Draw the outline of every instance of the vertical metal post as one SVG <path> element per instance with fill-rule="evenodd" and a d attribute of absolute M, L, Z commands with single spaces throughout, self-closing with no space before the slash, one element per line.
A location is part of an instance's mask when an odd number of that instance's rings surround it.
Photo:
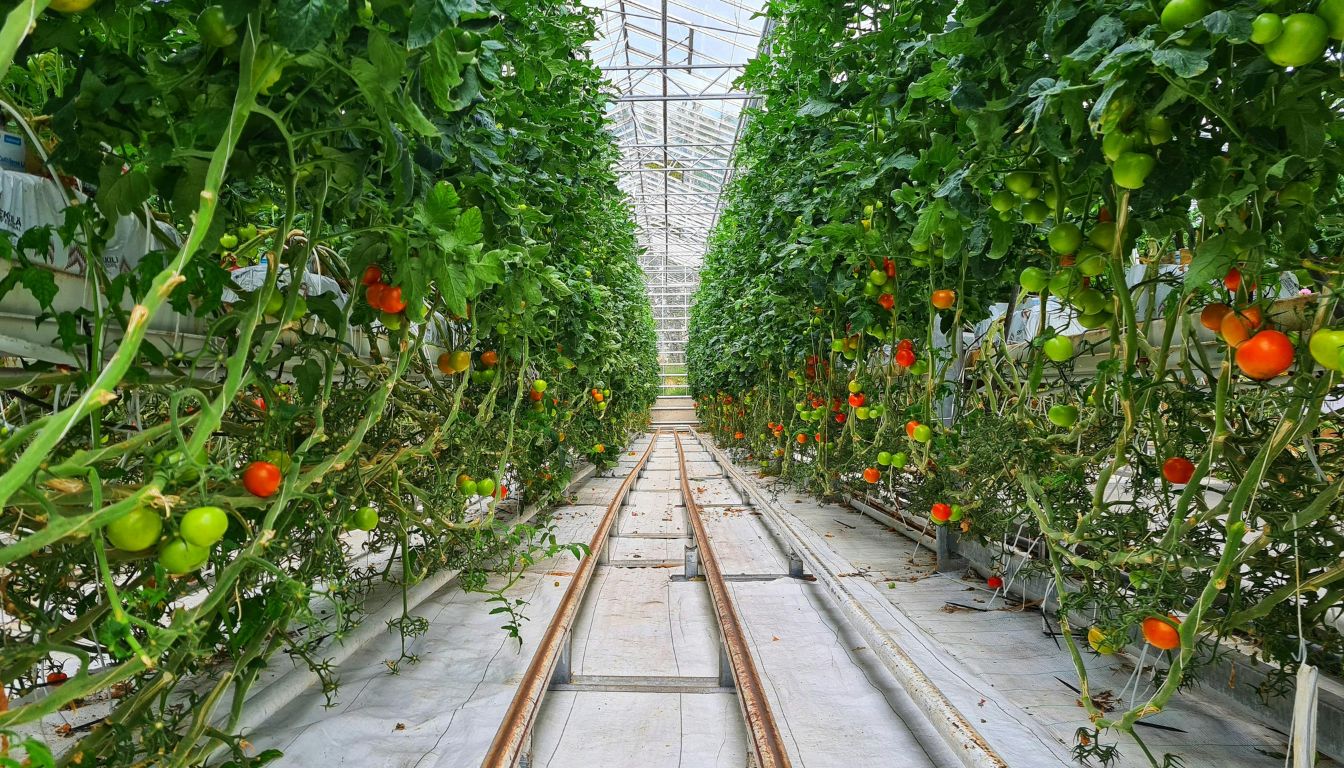
<path fill-rule="evenodd" d="M 962 565 L 957 560 L 952 538 L 952 532 L 945 526 L 937 526 L 935 539 L 937 566 L 937 572 L 945 572 L 957 570 Z"/>
<path fill-rule="evenodd" d="M 572 631 L 566 631 L 559 650 L 551 679 L 551 686 L 568 684 L 572 682 L 573 677 L 572 668 Z"/>
<path fill-rule="evenodd" d="M 800 579 L 804 577 L 804 566 L 801 558 L 796 551 L 790 550 L 789 555 L 789 577 Z"/>
<path fill-rule="evenodd" d="M 720 641 L 718 645 L 719 657 L 719 666 L 718 683 L 720 687 L 731 689 L 735 687 L 731 661 L 728 655 L 726 644 L 720 636 Z"/>

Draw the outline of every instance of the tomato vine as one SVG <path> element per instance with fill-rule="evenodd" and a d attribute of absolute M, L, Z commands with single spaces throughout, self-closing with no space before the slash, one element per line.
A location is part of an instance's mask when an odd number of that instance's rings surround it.
<path fill-rule="evenodd" d="M 1340 519 L 1340 253 L 1339 4 L 1107 0 L 1041 3 L 900 1 L 879 5 L 792 0 L 772 6 L 779 23 L 742 83 L 764 97 L 765 108 L 752 113 L 692 313 L 687 366 L 702 418 L 724 442 L 742 446 L 763 468 L 827 494 L 847 489 L 876 493 L 983 543 L 1022 542 L 1042 555 L 1027 566 L 1049 576 L 1092 722 L 1133 736 L 1135 721 L 1160 711 L 1230 637 L 1288 673 L 1303 660 L 1340 673 L 1344 646 L 1336 621 L 1344 590 Z M 1108 713 L 1090 700 L 1084 656 L 1132 642 L 1165 659 L 1154 692 Z M 1168 614 L 1180 620 L 1158 638 L 1139 627 L 1166 625 Z"/>
<path fill-rule="evenodd" d="M 36 301 L 45 347 L 10 357 L 0 398 L 5 428 L 0 438 L 0 588 L 6 620 L 0 728 L 30 760 L 47 760 L 35 724 L 72 703 L 103 702 L 108 715 L 55 750 L 61 765 L 191 765 L 222 748 L 241 766 L 275 757 L 248 753 L 237 731 L 249 691 L 267 659 L 285 649 L 306 660 L 336 694 L 323 650 L 359 622 L 364 595 L 386 581 L 406 591 L 435 572 L 457 569 L 465 586 L 494 592 L 518 632 L 517 610 L 487 578 L 562 548 L 546 523 L 516 524 L 509 509 L 556 500 L 580 460 L 611 465 L 617 447 L 644 425 L 658 385 L 653 321 L 638 265 L 632 217 L 614 179 L 615 146 L 606 131 L 601 76 L 582 49 L 595 32 L 592 14 L 566 3 L 502 0 L 454 3 L 324 0 L 112 2 L 21 0 L 0 28 L 1 100 L 67 198 L 62 220 L 0 237 L 0 300 Z M 115 232 L 135 220 L 163 235 L 142 259 L 122 270 L 107 255 Z M 407 612 L 393 623 L 406 639 L 424 631 L 425 621 Z M 54 262 L 65 252 L 83 255 L 82 275 Z M 588 392 L 607 393 L 599 409 Z"/>

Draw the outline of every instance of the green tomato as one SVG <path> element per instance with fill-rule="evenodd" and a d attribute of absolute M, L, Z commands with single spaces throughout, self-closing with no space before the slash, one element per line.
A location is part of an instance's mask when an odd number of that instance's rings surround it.
<path fill-rule="evenodd" d="M 401 315 L 396 313 L 381 312 L 379 318 L 383 326 L 388 330 L 393 332 L 398 331 L 403 327 L 403 319 Z"/>
<path fill-rule="evenodd" d="M 179 525 L 180 536 L 191 544 L 201 547 L 208 547 L 221 540 L 228 527 L 228 516 L 224 510 L 215 506 L 202 506 L 190 510 L 183 517 Z"/>
<path fill-rule="evenodd" d="M 1054 226 L 1048 234 L 1048 240 L 1051 248 L 1055 253 L 1065 254 L 1074 252 L 1083 242 L 1083 234 L 1077 225 L 1069 222 L 1063 222 Z"/>
<path fill-rule="evenodd" d="M 545 380 L 537 379 L 532 384 L 532 390 L 541 393 L 547 392 L 548 384 Z"/>
<path fill-rule="evenodd" d="M 860 382 L 856 380 L 850 380 L 847 384 L 847 390 L 852 394 L 861 393 L 863 388 Z"/>
<path fill-rule="evenodd" d="M 876 460 L 878 465 L 883 466 L 890 466 L 892 461 L 892 454 L 887 451 L 880 451 L 877 455 Z"/>
<path fill-rule="evenodd" d="M 1072 303 L 1085 315 L 1095 314 L 1105 309 L 1109 303 L 1105 295 L 1095 288 L 1090 287 L 1078 291 L 1071 299 Z"/>
<path fill-rule="evenodd" d="M 1040 200 L 1032 200 L 1023 206 L 1021 214 L 1024 222 L 1031 224 L 1039 224 L 1044 222 L 1050 214 L 1050 208 L 1046 203 Z"/>
<path fill-rule="evenodd" d="M 1072 358 L 1074 352 L 1074 348 L 1072 340 L 1064 336 L 1056 335 L 1046 340 L 1043 344 L 1043 350 L 1047 358 L 1055 362 L 1060 363 L 1067 361 Z"/>
<path fill-rule="evenodd" d="M 1019 195 L 1025 195 L 1029 189 L 1033 188 L 1034 182 L 1034 175 L 1025 171 L 1015 171 L 1007 175 L 1004 181 L 1005 187 L 1013 193 Z"/>
<path fill-rule="evenodd" d="M 844 341 L 841 339 L 833 339 L 831 343 L 831 352 L 843 352 L 845 348 Z"/>
<path fill-rule="evenodd" d="M 364 506 L 359 509 L 353 514 L 351 526 L 356 529 L 367 532 L 375 529 L 379 523 L 379 516 L 377 510 L 370 506 Z"/>
<path fill-rule="evenodd" d="M 908 454 L 902 451 L 892 454 L 890 466 L 896 469 L 904 468 L 908 463 Z"/>
<path fill-rule="evenodd" d="M 1175 32 L 1203 18 L 1211 12 L 1207 0 L 1169 0 L 1161 13 L 1161 25 L 1170 32 Z"/>
<path fill-rule="evenodd" d="M 865 297 L 874 298 L 878 296 L 881 291 L 880 287 L 871 282 L 865 282 L 862 288 L 862 292 Z"/>
<path fill-rule="evenodd" d="M 308 313 L 308 306 L 306 300 L 303 296 L 299 296 L 296 300 L 294 308 L 290 316 L 291 322 L 301 321 Z"/>
<path fill-rule="evenodd" d="M 136 552 L 147 549 L 159 540 L 163 525 L 160 515 L 152 509 L 142 506 L 134 509 L 108 524 L 105 529 L 106 536 L 113 547 L 123 551 Z"/>
<path fill-rule="evenodd" d="M 252 224 L 248 224 L 238 228 L 238 237 L 243 241 L 249 241 L 257 237 L 258 233 L 258 230 L 256 226 Z"/>
<path fill-rule="evenodd" d="M 911 374 L 918 376 L 927 373 L 929 369 L 929 365 L 927 360 L 923 358 L 919 358 L 916 362 L 910 369 Z"/>
<path fill-rule="evenodd" d="M 932 430 L 928 425 L 920 424 L 913 431 L 913 439 L 918 442 L 923 443 L 927 443 L 931 441 L 933 435 Z"/>
<path fill-rule="evenodd" d="M 1133 190 L 1142 188 L 1147 178 L 1156 166 L 1155 158 L 1149 154 L 1137 152 L 1124 152 L 1114 163 L 1112 167 L 1112 175 L 1116 184 L 1123 188 Z"/>
<path fill-rule="evenodd" d="M 948 519 L 948 522 L 959 522 L 963 519 L 964 511 L 960 504 L 951 504 L 951 513 Z"/>
<path fill-rule="evenodd" d="M 1093 277 L 1101 275 L 1106 269 L 1107 260 L 1103 255 L 1094 253 L 1079 259 L 1076 265 L 1077 271 L 1084 276 Z"/>
<path fill-rule="evenodd" d="M 272 292 L 268 298 L 264 308 L 264 314 L 274 317 L 278 317 L 283 310 L 285 302 L 284 294 L 278 288 Z"/>
<path fill-rule="evenodd" d="M 484 478 L 477 481 L 477 493 L 482 496 L 489 496 L 493 495 L 496 487 L 495 481 L 491 478 Z"/>
<path fill-rule="evenodd" d="M 1013 192 L 1006 190 L 998 190 L 991 196 L 990 203 L 991 207 L 996 211 L 1002 213 L 1013 210 L 1018 205 L 1018 198 Z"/>
<path fill-rule="evenodd" d="M 1290 181 L 1278 194 L 1278 199 L 1281 205 L 1288 206 L 1311 206 L 1314 202 L 1314 190 L 1311 185 L 1303 181 Z"/>
<path fill-rule="evenodd" d="M 1114 162 L 1124 153 L 1135 149 L 1143 145 L 1147 142 L 1146 134 L 1137 130 L 1127 131 L 1121 131 L 1117 129 L 1109 132 L 1103 136 L 1102 145 L 1103 154 L 1108 161 Z"/>
<path fill-rule="evenodd" d="M 197 18 L 197 30 L 199 38 L 204 45 L 214 48 L 223 48 L 233 45 L 239 38 L 238 32 L 227 20 L 225 10 L 220 5 L 213 5 L 205 8 Z"/>
<path fill-rule="evenodd" d="M 874 269 L 869 274 L 868 279 L 870 283 L 876 286 L 881 286 L 886 284 L 888 280 L 886 272 L 882 270 Z"/>
<path fill-rule="evenodd" d="M 1079 410 L 1076 406 L 1068 405 L 1054 405 L 1048 411 L 1047 415 L 1050 421 L 1058 427 L 1067 428 L 1071 427 L 1077 422 L 1079 415 Z"/>
<path fill-rule="evenodd" d="M 474 497 L 478 495 L 478 484 L 472 480 L 467 480 L 459 484 L 459 489 L 464 496 L 468 498 Z"/>
<path fill-rule="evenodd" d="M 1330 28 L 1322 17 L 1309 13 L 1294 13 L 1283 20 L 1281 34 L 1265 46 L 1265 51 L 1268 58 L 1277 65 L 1285 67 L 1300 67 L 1313 62 L 1321 57 L 1326 48 L 1330 34 Z"/>
<path fill-rule="evenodd" d="M 1309 351 L 1315 361 L 1326 369 L 1336 371 L 1344 371 L 1344 329 L 1321 328 L 1312 335 L 1309 341 Z"/>
<path fill-rule="evenodd" d="M 1081 286 L 1081 281 L 1075 268 L 1063 268 L 1054 274 L 1050 279 L 1048 286 L 1049 292 L 1057 296 L 1068 298 L 1074 294 Z"/>
<path fill-rule="evenodd" d="M 160 548 L 158 556 L 158 562 L 169 574 L 180 575 L 195 571 L 204 565 L 210 553 L 208 548 L 195 545 L 181 538 L 174 538 Z"/>
<path fill-rule="evenodd" d="M 1170 121 L 1166 116 L 1159 114 L 1153 114 L 1148 116 L 1145 122 L 1148 143 L 1152 145 L 1158 145 L 1166 143 L 1172 140 L 1173 134 Z"/>
<path fill-rule="evenodd" d="M 1106 326 L 1111 322 L 1113 315 L 1109 310 L 1103 310 L 1098 312 L 1089 314 L 1082 314 L 1078 319 L 1079 324 L 1086 329 L 1090 330 Z"/>
<path fill-rule="evenodd" d="M 1331 38 L 1338 40 L 1344 40 L 1344 0 L 1322 0 L 1315 13 L 1327 22 L 1328 33 Z"/>
<path fill-rule="evenodd" d="M 1037 267 L 1025 267 L 1019 275 L 1019 283 L 1023 289 L 1033 293 L 1038 293 L 1048 285 L 1049 275 L 1043 270 Z"/>
<path fill-rule="evenodd" d="M 237 236 L 230 234 L 220 236 L 219 243 L 221 247 L 227 250 L 231 250 L 237 247 L 239 241 Z"/>
<path fill-rule="evenodd" d="M 1116 227 L 1114 222 L 1100 222 L 1093 227 L 1087 234 L 1088 241 L 1102 251 L 1109 252 L 1113 249 L 1116 237 Z"/>
<path fill-rule="evenodd" d="M 870 418 L 870 409 L 865 406 L 861 406 L 856 409 L 855 415 L 860 420 L 866 420 Z"/>

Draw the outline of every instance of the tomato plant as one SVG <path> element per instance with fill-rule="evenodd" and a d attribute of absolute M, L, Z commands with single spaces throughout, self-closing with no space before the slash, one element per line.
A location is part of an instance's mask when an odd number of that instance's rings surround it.
<path fill-rule="evenodd" d="M 1081 699 L 1093 723 L 1136 739 L 1135 722 L 1161 710 L 1234 637 L 1275 664 L 1269 673 L 1283 689 L 1299 661 L 1338 669 L 1344 638 L 1331 623 L 1344 594 L 1339 498 L 1344 490 L 1340 418 L 1339 291 L 1344 288 L 1338 58 L 1344 2 L 1282 7 L 1253 0 L 1138 3 L 1116 0 L 1040 4 L 909 0 L 874 6 L 783 0 L 769 10 L 779 23 L 742 82 L 765 103 L 748 121 L 691 313 L 687 372 L 704 421 L 722 440 L 741 429 L 758 456 L 774 445 L 753 437 L 764 423 L 780 425 L 800 441 L 772 459 L 769 472 L 825 495 L 847 490 L 930 511 L 945 538 L 968 537 L 992 548 L 1019 534 L 1043 548 L 1024 565 L 1049 576 L 1064 601 L 1057 618 L 1085 692 L 1089 675 L 1081 653 L 1143 641 L 1145 620 L 1180 610 L 1180 624 L 1151 623 L 1167 669 L 1153 693 L 1106 712 Z M 862 381 L 868 418 L 823 418 L 850 381 Z M 858 480 L 872 462 L 899 442 L 907 449 L 902 468 L 876 487 Z M 1090 624 L 1085 645 L 1072 631 Z M 744 408 L 709 407 L 731 398 Z"/>
<path fill-rule="evenodd" d="M 262 0 L 258 2 L 59 0 L 31 24 L 22 12 L 4 19 L 0 78 L 21 129 L 46 153 L 53 184 L 83 185 L 88 202 L 62 210 L 58 222 L 0 237 L 0 302 L 20 297 L 40 305 L 39 336 L 0 396 L 4 432 L 0 492 L 7 627 L 1 732 L 26 726 L 78 701 L 116 690 L 113 716 L 59 744 L 67 764 L 187 766 L 222 750 L 241 755 L 240 714 L 258 670 L 281 648 L 299 649 L 335 697 L 337 682 L 320 662 L 327 638 L 344 636 L 363 614 L 362 599 L 386 573 L 355 564 L 359 548 L 397 554 L 397 588 L 408 590 L 433 572 L 457 568 L 467 589 L 491 589 L 486 576 L 557 548 L 549 522 L 515 528 L 515 506 L 556 500 L 581 461 L 615 464 L 619 451 L 589 454 L 580 446 L 624 444 L 644 424 L 657 388 L 656 345 L 630 210 L 612 172 L 620 154 L 606 128 L 601 76 L 582 48 L 595 32 L 595 11 L 550 0 L 483 0 L 469 4 Z M 163 234 L 137 262 L 108 249 L 113 229 L 132 219 L 163 224 Z M 79 657 L 65 685 L 32 697 L 54 653 Z M 87 274 L 64 272 L 52 257 L 77 252 Z M 408 614 L 396 626 L 412 636 L 424 622 Z M 595 386 L 607 394 L 600 410 L 585 395 Z M 195 675 L 207 658 L 218 675 L 203 681 Z M 333 610 L 316 616 L 315 586 Z"/>

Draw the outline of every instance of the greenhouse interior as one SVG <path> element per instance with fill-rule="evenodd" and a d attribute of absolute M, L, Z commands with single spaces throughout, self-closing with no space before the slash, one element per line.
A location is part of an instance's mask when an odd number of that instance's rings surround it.
<path fill-rule="evenodd" d="M 0 36 L 0 768 L 594 768 L 1326 768 L 1344 759 L 1344 0 L 3 0 Z"/>

